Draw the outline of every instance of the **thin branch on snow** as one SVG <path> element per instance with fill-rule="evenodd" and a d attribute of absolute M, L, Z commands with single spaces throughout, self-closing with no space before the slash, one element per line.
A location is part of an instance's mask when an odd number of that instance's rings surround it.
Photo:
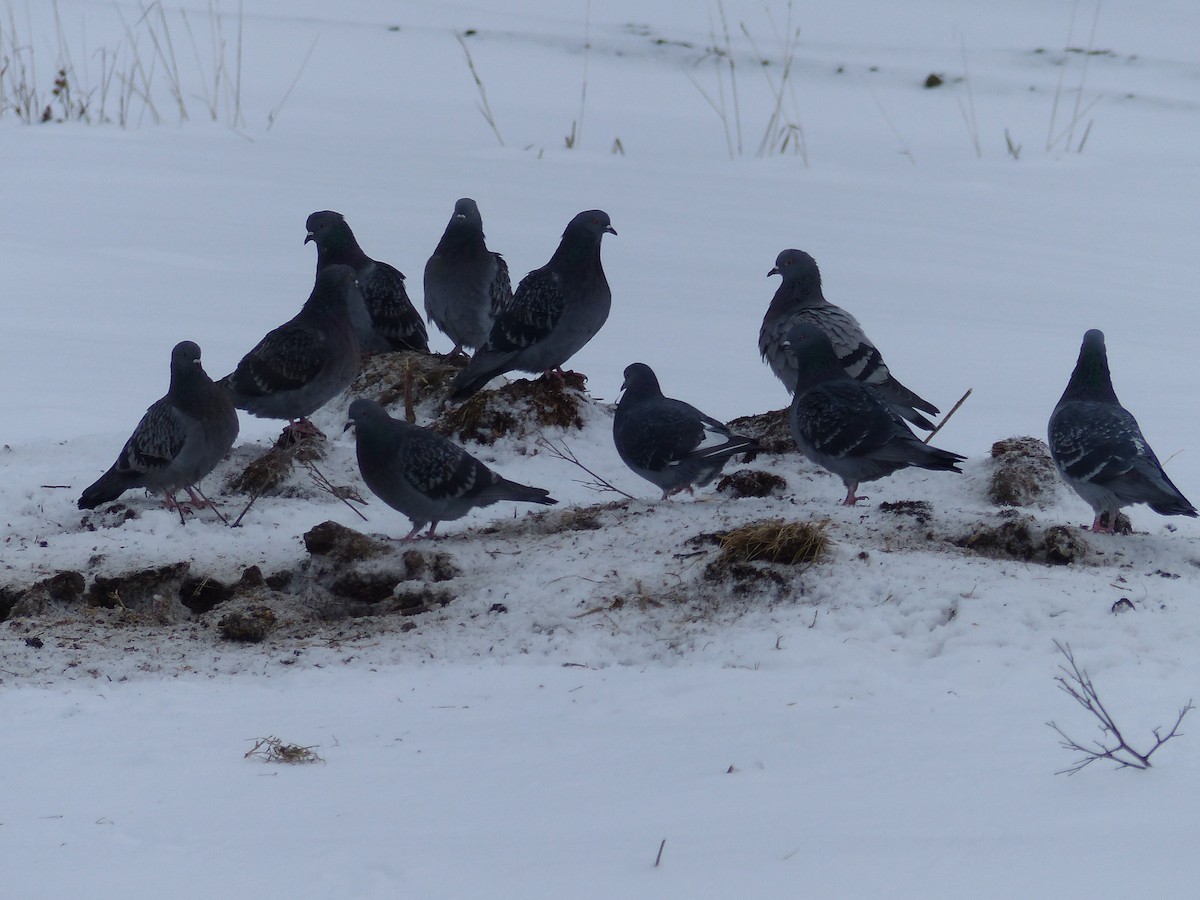
<path fill-rule="evenodd" d="M 554 457 L 570 463 L 580 468 L 592 477 L 594 481 L 582 481 L 578 482 L 588 488 L 600 492 L 615 492 L 631 500 L 636 500 L 637 498 L 618 488 L 583 464 L 565 442 L 561 440 L 556 443 L 542 435 L 535 442 Z"/>
<path fill-rule="evenodd" d="M 1165 743 L 1180 734 L 1179 728 L 1186 714 L 1194 708 L 1192 701 L 1188 701 L 1179 711 L 1173 727 L 1164 736 L 1161 726 L 1153 729 L 1155 744 L 1143 754 L 1130 746 L 1113 717 L 1104 705 L 1089 675 L 1077 662 L 1069 646 L 1054 640 L 1055 647 L 1067 661 L 1067 665 L 1060 665 L 1061 674 L 1054 678 L 1059 688 L 1097 719 L 1103 736 L 1110 736 L 1112 740 L 1096 740 L 1089 744 L 1084 744 L 1070 737 L 1053 721 L 1047 723 L 1062 739 L 1060 746 L 1082 755 L 1072 765 L 1055 773 L 1073 775 L 1093 762 L 1102 759 L 1110 760 L 1120 768 L 1147 769 L 1151 767 L 1150 757 Z"/>
<path fill-rule="evenodd" d="M 973 388 L 969 388 L 964 394 L 952 407 L 942 419 L 924 440 L 927 445 L 932 439 L 945 425 L 964 403 L 973 392 Z"/>

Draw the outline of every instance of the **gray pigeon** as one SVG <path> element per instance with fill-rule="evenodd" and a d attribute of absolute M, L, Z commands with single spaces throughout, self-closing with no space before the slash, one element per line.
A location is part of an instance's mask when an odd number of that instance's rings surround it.
<path fill-rule="evenodd" d="M 798 249 L 787 249 L 780 253 L 768 275 L 781 275 L 782 282 L 774 295 L 763 320 L 759 337 L 759 352 L 790 393 L 795 391 L 796 369 L 782 346 L 793 324 L 807 322 L 817 325 L 828 335 L 840 364 L 851 378 L 874 386 L 903 418 L 922 429 L 932 430 L 935 426 L 917 410 L 937 416 L 939 410 L 900 383 L 892 376 L 879 351 L 865 334 L 857 320 L 845 310 L 828 302 L 823 296 L 820 273 L 815 260 L 808 254 Z"/>
<path fill-rule="evenodd" d="M 642 363 L 633 363 L 624 370 L 623 394 L 617 406 L 613 423 L 614 442 L 620 458 L 636 474 L 662 489 L 664 500 L 674 493 L 704 486 L 711 482 L 734 455 L 762 449 L 753 438 L 735 434 L 724 424 L 706 415 L 685 402 L 662 395 L 657 377 L 650 367 Z"/>
<path fill-rule="evenodd" d="M 1050 453 L 1065 482 L 1095 510 L 1092 532 L 1112 532 L 1119 509 L 1143 502 L 1159 514 L 1197 517 L 1197 511 L 1166 475 L 1131 413 L 1120 405 L 1112 385 L 1103 333 L 1096 329 L 1086 331 L 1074 371 L 1049 420 L 1048 436 Z"/>
<path fill-rule="evenodd" d="M 259 417 L 292 420 L 291 430 L 319 434 L 306 418 L 348 387 L 357 375 L 361 364 L 361 347 L 352 321 L 351 308 L 356 304 L 361 307 L 361 295 L 353 268 L 335 264 L 318 272 L 313 291 L 301 310 L 293 319 L 268 333 L 223 381 L 230 391 L 235 406 Z"/>
<path fill-rule="evenodd" d="M 454 212 L 433 254 L 426 264 L 424 275 L 424 303 L 428 319 L 456 343 L 450 355 L 456 355 L 466 348 L 475 349 L 484 345 L 490 333 L 495 318 L 512 300 L 512 291 L 508 267 L 502 256 L 486 247 L 479 210 L 474 199 L 464 198 L 456 202 Z"/>
<path fill-rule="evenodd" d="M 597 333 L 608 317 L 612 295 L 601 265 L 600 246 L 604 233 L 616 234 L 605 211 L 589 210 L 577 214 L 566 227 L 559 246 L 546 265 L 527 274 L 519 284 L 508 307 L 497 316 L 488 340 L 451 384 L 451 400 L 463 400 L 475 393 L 494 377 L 513 370 L 561 374 L 561 366 Z"/>
<path fill-rule="evenodd" d="M 557 503 L 544 489 L 522 485 L 505 479 L 450 441 L 428 429 L 392 418 L 380 404 L 372 400 L 357 399 L 350 404 L 346 428 L 355 427 L 358 464 L 365 483 L 384 503 L 409 517 L 414 526 L 404 540 L 412 540 L 425 525 L 429 525 L 427 535 L 432 536 L 439 522 L 461 518 L 475 508 L 487 506 L 501 500 L 553 505 Z"/>
<path fill-rule="evenodd" d="M 109 470 L 83 492 L 78 502 L 79 509 L 91 509 L 115 499 L 128 489 L 143 488 L 164 492 L 168 506 L 182 512 L 174 495 L 183 488 L 198 506 L 208 502 L 197 496 L 195 486 L 217 466 L 232 446 L 239 430 L 237 414 L 226 391 L 212 381 L 201 366 L 199 345 L 185 340 L 173 348 L 170 365 L 171 379 L 167 394 L 149 407 Z"/>
<path fill-rule="evenodd" d="M 790 354 L 798 375 L 790 413 L 791 432 L 803 453 L 812 461 L 842 478 L 848 492 L 843 505 L 852 506 L 860 499 L 855 492 L 861 482 L 875 480 L 910 466 L 933 470 L 962 471 L 955 465 L 966 457 L 921 443 L 877 387 L 851 378 L 843 368 L 825 331 L 814 323 L 800 322 L 791 328 L 781 347 Z"/>
<path fill-rule="evenodd" d="M 428 338 L 426 326 L 407 295 L 404 275 L 389 264 L 369 258 L 360 247 L 352 231 L 341 214 L 333 211 L 318 211 L 310 215 L 306 222 L 307 233 L 305 243 L 313 241 L 317 248 L 317 273 L 332 265 L 349 265 L 357 275 L 371 323 L 371 333 L 359 335 L 364 352 L 371 353 L 404 350 L 428 352 Z"/>

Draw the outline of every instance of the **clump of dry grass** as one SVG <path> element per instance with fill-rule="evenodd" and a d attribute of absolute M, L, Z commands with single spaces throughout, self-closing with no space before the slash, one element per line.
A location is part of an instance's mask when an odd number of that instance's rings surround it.
<path fill-rule="evenodd" d="M 721 560 L 727 563 L 764 562 L 792 566 L 808 565 L 820 558 L 830 543 L 823 524 L 804 522 L 791 522 L 781 519 L 769 519 L 748 524 L 717 535 L 717 542 L 721 550 Z"/>
<path fill-rule="evenodd" d="M 266 762 L 289 764 L 303 764 L 321 762 L 325 761 L 315 751 L 315 746 L 303 746 L 285 743 L 275 736 L 269 736 L 261 738 L 253 739 L 255 745 L 243 755 L 245 759 L 256 759 Z"/>
<path fill-rule="evenodd" d="M 351 396 L 375 399 L 386 408 L 392 411 L 396 406 L 403 410 L 402 417 L 414 422 L 413 408 L 427 401 L 441 403 L 449 393 L 449 384 L 465 365 L 466 357 L 449 357 L 417 352 L 399 351 L 371 355 L 364 359 L 359 374 L 349 389 Z"/>
<path fill-rule="evenodd" d="M 1059 482 L 1057 473 L 1045 442 L 1033 437 L 1026 436 L 1007 439 L 995 442 L 990 450 L 993 464 L 988 490 L 989 498 L 998 506 L 1029 506 L 1044 507 Z"/>
<path fill-rule="evenodd" d="M 565 380 L 541 378 L 534 380 L 518 379 L 492 391 L 482 391 L 458 406 L 447 409 L 431 426 L 434 431 L 460 441 L 490 444 L 507 435 L 519 437 L 548 428 L 581 428 L 583 424 L 582 412 L 585 400 L 583 393 L 583 377 L 575 373 L 567 373 Z"/>

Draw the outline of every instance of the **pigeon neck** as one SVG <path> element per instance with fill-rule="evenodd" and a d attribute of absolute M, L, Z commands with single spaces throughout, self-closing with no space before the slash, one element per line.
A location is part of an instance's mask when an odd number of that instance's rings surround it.
<path fill-rule="evenodd" d="M 207 382 L 211 385 L 211 381 L 198 363 L 189 362 L 179 367 L 172 369 L 168 394 L 176 406 L 185 411 L 190 412 L 200 405 L 201 389 Z"/>
<path fill-rule="evenodd" d="M 625 390 L 618 403 L 618 409 L 623 407 L 627 408 L 644 401 L 659 398 L 663 396 L 657 385 L 641 382 L 630 385 Z"/>
<path fill-rule="evenodd" d="M 345 233 L 335 233 L 317 245 L 318 257 L 317 264 L 318 270 L 337 264 L 348 265 L 358 270 L 369 260 L 358 244 L 352 233 Z"/>
<path fill-rule="evenodd" d="M 1082 350 L 1061 401 L 1073 400 L 1099 400 L 1117 402 L 1117 398 L 1112 385 L 1106 354 L 1102 351 Z"/>
<path fill-rule="evenodd" d="M 600 269 L 600 240 L 577 235 L 567 234 L 563 238 L 548 264 L 547 268 L 575 268 L 580 269 L 589 268 Z"/>
<path fill-rule="evenodd" d="M 772 300 L 770 311 L 779 312 L 790 308 L 818 305 L 824 302 L 819 271 L 794 275 L 783 281 Z"/>
<path fill-rule="evenodd" d="M 456 219 L 446 229 L 435 251 L 435 255 L 462 254 L 470 252 L 481 252 L 486 250 L 485 237 L 480 229 L 470 222 Z"/>

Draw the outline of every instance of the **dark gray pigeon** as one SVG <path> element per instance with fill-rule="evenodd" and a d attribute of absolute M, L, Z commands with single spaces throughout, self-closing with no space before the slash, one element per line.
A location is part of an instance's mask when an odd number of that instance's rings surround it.
<path fill-rule="evenodd" d="M 663 396 L 656 376 L 650 367 L 642 363 L 633 363 L 624 370 L 623 394 L 617 406 L 613 423 L 613 437 L 619 456 L 632 471 L 662 489 L 664 499 L 677 492 L 704 486 L 711 482 L 734 455 L 762 449 L 753 438 L 735 434 L 724 424 L 706 415 L 685 402 Z"/>
<path fill-rule="evenodd" d="M 1085 333 L 1076 365 L 1065 391 L 1050 416 L 1048 433 L 1050 454 L 1065 482 L 1095 510 L 1092 532 L 1112 532 L 1119 509 L 1143 502 L 1162 515 L 1197 516 L 1197 511 L 1166 475 L 1131 413 L 1120 405 L 1112 385 L 1103 333 L 1094 329 Z"/>
<path fill-rule="evenodd" d="M 368 488 L 389 506 L 409 517 L 414 526 L 404 540 L 412 540 L 424 526 L 429 525 L 427 535 L 432 537 L 439 522 L 461 518 L 475 508 L 487 506 L 499 501 L 516 501 L 550 505 L 558 503 L 544 489 L 522 485 L 505 479 L 447 439 L 426 428 L 392 418 L 380 404 L 372 400 L 358 399 L 350 404 L 346 429 L 355 428 L 359 469 Z"/>
<path fill-rule="evenodd" d="M 519 284 L 508 307 L 497 316 L 488 340 L 451 384 L 451 400 L 462 400 L 474 394 L 495 377 L 513 370 L 532 373 L 561 374 L 561 366 L 597 333 L 608 317 L 612 296 L 601 265 L 600 246 L 604 233 L 616 234 L 605 211 L 589 210 L 577 214 L 566 227 L 559 246 L 546 265 L 527 274 Z"/>
<path fill-rule="evenodd" d="M 825 331 L 814 323 L 800 322 L 791 328 L 781 347 L 792 356 L 797 378 L 790 414 L 791 431 L 802 452 L 812 461 L 842 478 L 848 492 L 843 505 L 852 506 L 860 499 L 855 492 L 861 482 L 875 480 L 910 466 L 933 470 L 961 472 L 956 464 L 966 457 L 922 443 L 875 386 L 852 379 L 843 368 Z"/>
<path fill-rule="evenodd" d="M 823 296 L 820 273 L 815 260 L 808 254 L 798 249 L 787 249 L 780 253 L 768 275 L 781 275 L 783 281 L 775 293 L 764 317 L 759 336 L 760 354 L 788 390 L 794 391 L 796 372 L 789 355 L 781 347 L 792 326 L 800 322 L 815 324 L 827 333 L 841 366 L 851 378 L 874 386 L 903 418 L 922 429 L 932 430 L 935 426 L 917 410 L 937 416 L 939 410 L 900 383 L 892 376 L 879 351 L 865 334 L 857 320 L 845 310 L 828 302 Z"/>
<path fill-rule="evenodd" d="M 475 349 L 483 346 L 489 336 L 495 318 L 512 300 L 512 291 L 508 267 L 501 255 L 488 249 L 485 243 L 481 217 L 475 200 L 464 198 L 456 202 L 453 215 L 424 271 L 424 303 L 428 319 L 456 343 L 450 355 L 459 354 L 464 348 Z"/>
<path fill-rule="evenodd" d="M 319 271 L 313 291 L 301 310 L 293 319 L 268 333 L 221 382 L 229 388 L 235 406 L 259 417 L 291 420 L 293 430 L 319 434 L 306 418 L 348 387 L 357 375 L 361 365 L 361 347 L 351 318 L 351 306 L 361 303 L 361 296 L 354 271 L 350 266 L 334 265 Z"/>
<path fill-rule="evenodd" d="M 127 490 L 141 488 L 163 492 L 168 506 L 182 512 L 174 494 L 184 488 L 196 505 L 207 505 L 207 501 L 197 496 L 195 486 L 218 465 L 232 446 L 239 432 L 238 417 L 227 392 L 212 381 L 201 366 L 201 350 L 193 341 L 183 341 L 173 348 L 170 366 L 171 378 L 167 394 L 149 407 L 129 438 L 111 468 L 83 492 L 78 502 L 79 509 L 92 509 L 103 503 L 114 500 Z"/>
<path fill-rule="evenodd" d="M 310 215 L 306 222 L 307 233 L 305 243 L 313 241 L 317 248 L 317 273 L 332 265 L 349 265 L 357 275 L 371 323 L 371 331 L 359 335 L 365 354 L 400 350 L 428 352 L 428 338 L 426 326 L 407 295 L 404 275 L 389 264 L 369 258 L 360 247 L 351 229 L 341 214 L 333 211 L 318 211 Z"/>

